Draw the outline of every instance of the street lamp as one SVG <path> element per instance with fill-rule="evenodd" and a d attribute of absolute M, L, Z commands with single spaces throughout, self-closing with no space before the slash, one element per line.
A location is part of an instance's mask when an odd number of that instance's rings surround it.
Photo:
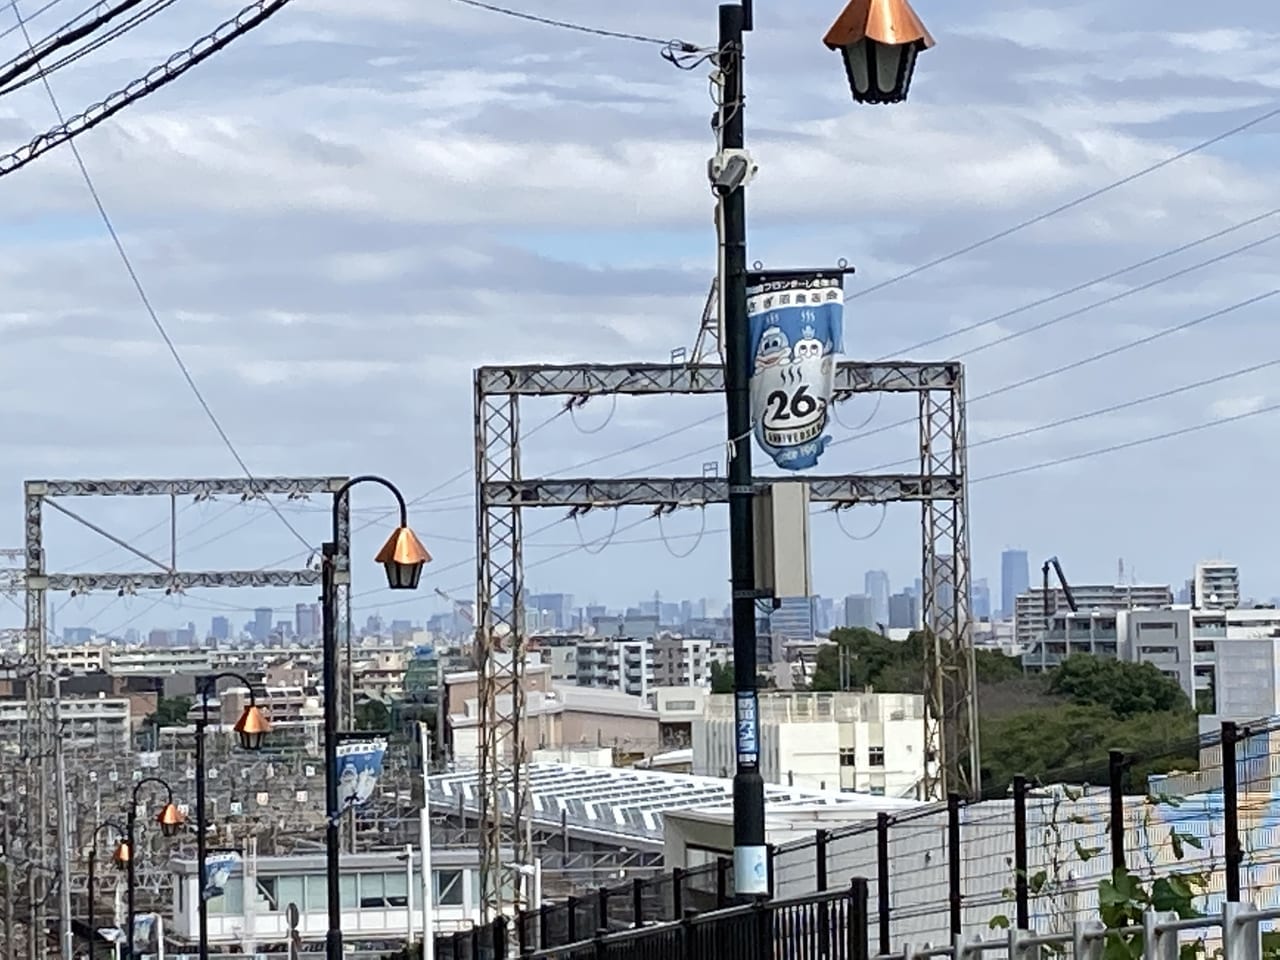
<path fill-rule="evenodd" d="M 744 34 L 754 28 L 753 0 L 720 4 L 716 65 L 720 75 L 719 112 L 716 122 L 718 152 L 712 166 L 720 239 L 720 280 L 727 435 L 730 453 L 727 472 L 736 743 L 736 761 L 732 788 L 734 888 L 741 897 L 766 896 L 770 888 L 768 848 L 766 841 L 764 781 L 759 767 L 759 721 L 756 619 L 758 601 L 772 593 L 759 590 L 755 557 L 754 473 L 752 464 L 751 331 L 747 297 L 748 279 L 746 186 L 755 170 L 744 141 Z M 934 43 L 906 0 L 850 0 L 824 39 L 827 46 L 842 52 L 855 101 L 887 104 L 905 99 L 918 52 Z"/>
<path fill-rule="evenodd" d="M 125 831 L 116 821 L 106 820 L 96 828 L 91 836 L 89 849 L 87 855 L 88 877 L 88 893 L 87 922 L 89 937 L 89 947 L 88 954 L 91 959 L 94 955 L 97 936 L 95 913 L 97 842 L 99 834 L 105 829 L 110 828 L 114 830 L 119 838 L 112 859 L 117 869 L 122 870 L 126 869 L 129 858 L 129 847 L 124 839 Z"/>
<path fill-rule="evenodd" d="M 902 102 L 907 98 L 918 53 L 933 46 L 933 39 L 907 0 L 851 0 L 824 37 L 825 46 L 841 53 L 853 98 L 857 103 L 886 104 Z"/>
<path fill-rule="evenodd" d="M 137 851 L 136 838 L 137 813 L 140 791 L 148 785 L 157 785 L 165 791 L 166 801 L 155 817 L 164 837 L 174 837 L 185 823 L 185 818 L 175 805 L 172 787 L 165 781 L 156 777 L 147 777 L 138 781 L 133 790 L 126 818 L 126 841 L 123 856 L 127 870 L 127 928 L 126 932 L 127 958 L 131 960 L 135 957 L 135 907 Z M 117 864 L 122 857 L 122 851 L 117 849 Z"/>
<path fill-rule="evenodd" d="M 232 672 L 221 672 L 201 678 L 197 686 L 201 700 L 201 712 L 195 724 L 196 751 L 195 757 L 198 909 L 198 958 L 205 960 L 209 957 L 206 860 L 207 856 L 207 833 L 205 733 L 210 722 L 209 701 L 216 691 L 217 682 L 222 679 L 237 679 L 248 689 L 248 703 L 234 727 L 241 747 L 247 750 L 260 749 L 270 728 L 269 723 L 257 705 L 251 681 L 239 674 Z"/>
<path fill-rule="evenodd" d="M 322 547 L 322 609 L 324 741 L 326 825 L 326 859 L 328 927 L 326 939 L 326 960 L 343 960 L 339 868 L 339 823 L 337 767 L 338 726 L 337 703 L 337 590 L 338 580 L 337 559 L 340 530 L 340 507 L 347 492 L 356 485 L 368 482 L 383 486 L 393 494 L 399 507 L 399 524 L 374 558 L 383 567 L 391 590 L 412 590 L 418 587 L 423 567 L 432 559 L 408 525 L 407 505 L 403 495 L 391 481 L 372 475 L 362 475 L 348 480 L 333 493 L 332 536 Z"/>

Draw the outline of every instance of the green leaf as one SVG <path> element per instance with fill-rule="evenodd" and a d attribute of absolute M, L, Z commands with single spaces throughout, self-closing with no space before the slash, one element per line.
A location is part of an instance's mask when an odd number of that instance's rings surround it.
<path fill-rule="evenodd" d="M 1039 894 L 1046 886 L 1048 882 L 1048 874 L 1046 870 L 1041 870 L 1033 874 L 1029 879 L 1028 886 L 1029 892 L 1033 895 Z"/>
<path fill-rule="evenodd" d="M 1184 847 L 1180 836 L 1175 828 L 1171 828 L 1169 838 L 1172 851 L 1175 858 L 1181 860 L 1184 856 Z"/>
<path fill-rule="evenodd" d="M 1099 855 L 1102 851 L 1102 847 L 1086 847 L 1077 839 L 1074 844 L 1076 854 L 1082 862 L 1086 862 L 1091 859 Z"/>
<path fill-rule="evenodd" d="M 989 921 L 988 925 L 989 929 L 1009 929 L 1011 925 L 1010 919 L 1006 915 L 1000 914 L 992 917 Z"/>
<path fill-rule="evenodd" d="M 1179 833 L 1178 835 L 1182 842 L 1186 845 L 1200 850 L 1204 849 L 1202 840 L 1194 835 L 1187 833 Z"/>

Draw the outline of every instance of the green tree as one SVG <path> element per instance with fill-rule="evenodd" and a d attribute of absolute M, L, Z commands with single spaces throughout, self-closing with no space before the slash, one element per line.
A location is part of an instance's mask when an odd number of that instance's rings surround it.
<path fill-rule="evenodd" d="M 1111 659 L 1103 659 L 1084 654 L 1077 654 L 1067 658 L 1050 676 L 1047 692 L 1067 697 L 1076 704 L 1102 706 L 1122 720 L 1145 714 L 1189 711 L 1191 706 L 1181 686 L 1150 663 L 1138 664 Z"/>
<path fill-rule="evenodd" d="M 387 731 L 390 726 L 390 713 L 387 706 L 379 700 L 366 700 L 357 704 L 355 710 L 355 725 L 357 730 L 366 731 Z"/>
<path fill-rule="evenodd" d="M 711 690 L 713 694 L 719 694 L 732 693 L 734 689 L 734 683 L 733 668 L 731 664 L 727 665 L 714 660 L 711 664 Z"/>
<path fill-rule="evenodd" d="M 157 699 L 156 710 L 146 718 L 152 726 L 159 727 L 181 726 L 187 723 L 187 717 L 193 703 L 193 699 L 189 697 L 161 697 Z"/>

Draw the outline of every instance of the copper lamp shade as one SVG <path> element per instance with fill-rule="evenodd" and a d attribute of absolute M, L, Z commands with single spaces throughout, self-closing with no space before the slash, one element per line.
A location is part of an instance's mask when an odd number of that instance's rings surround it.
<path fill-rule="evenodd" d="M 388 587 L 393 590 L 415 590 L 418 586 L 423 568 L 432 558 L 411 529 L 406 526 L 400 526 L 394 531 L 375 557 L 375 562 L 383 565 L 386 572 Z"/>
<path fill-rule="evenodd" d="M 164 837 L 173 837 L 178 833 L 185 822 L 185 817 L 174 803 L 167 803 L 161 810 L 156 818 Z"/>
<path fill-rule="evenodd" d="M 907 99 L 918 53 L 933 46 L 933 39 L 907 0 L 851 0 L 824 37 L 825 46 L 841 53 L 853 98 L 858 103 L 885 104 L 901 102 Z"/>
<path fill-rule="evenodd" d="M 270 731 L 270 723 L 257 705 L 250 705 L 245 708 L 234 729 L 239 739 L 240 745 L 247 750 L 258 750 L 262 747 L 267 735 Z"/>

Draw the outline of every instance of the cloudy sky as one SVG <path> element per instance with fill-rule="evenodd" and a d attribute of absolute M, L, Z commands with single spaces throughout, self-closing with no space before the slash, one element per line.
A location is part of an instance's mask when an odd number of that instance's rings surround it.
<path fill-rule="evenodd" d="M 909 105 L 861 109 L 851 103 L 838 59 L 819 44 L 839 5 L 833 0 L 760 0 L 748 57 L 748 137 L 762 172 L 750 191 L 751 257 L 773 265 L 857 264 L 846 324 L 849 357 L 963 358 L 969 366 L 973 565 L 996 584 L 1003 547 L 1058 554 L 1077 581 L 1114 578 L 1118 557 L 1143 581 L 1182 582 L 1198 559 L 1221 555 L 1242 564 L 1249 591 L 1280 595 L 1280 568 L 1262 527 L 1280 457 L 1266 413 L 1093 457 L 1088 453 L 1272 406 L 1280 363 L 1276 258 L 1280 191 L 1272 173 L 1280 116 L 1001 240 L 882 288 L 877 285 L 1127 176 L 1274 109 L 1280 80 L 1280 11 L 1259 0 L 1211 8 L 1183 0 L 979 0 L 965 5 L 919 2 L 939 46 L 922 57 Z M 445 0 L 297 0 L 258 31 L 78 141 L 85 162 L 159 316 L 247 464 L 258 474 L 386 473 L 415 499 L 414 523 L 436 557 L 430 583 L 463 600 L 474 596 L 471 371 L 478 363 L 661 360 L 692 343 L 715 258 L 705 163 L 712 150 L 707 68 L 676 71 L 653 45 L 549 28 Z M 24 478 L 236 475 L 238 471 L 143 309 L 66 146 L 0 181 L 0 424 L 0 546 L 20 544 Z M 726 521 L 720 508 L 646 521 L 644 512 L 528 517 L 527 586 L 618 606 L 647 596 L 727 598 Z M 724 454 L 714 398 L 595 401 L 554 419 L 527 442 L 525 474 L 632 473 L 696 474 Z M 919 510 L 903 506 L 814 518 L 815 589 L 832 597 L 860 591 L 866 568 L 887 568 L 897 587 L 919 575 Z M 189 0 L 51 77 L 63 110 L 70 115 L 132 80 L 235 12 L 238 2 Z M 264 505 L 180 504 L 179 558 L 186 567 L 256 567 L 305 561 L 301 544 Z M 519 0 L 526 12 L 706 46 L 714 40 L 717 7 L 707 0 L 620 5 L 573 0 Z M 840 407 L 822 473 L 857 472 L 914 456 L 909 404 L 861 397 Z M 259 605 L 289 606 L 314 590 L 160 599 L 77 598 L 60 609 L 58 626 L 173 625 Z M 148 551 L 168 551 L 167 504 L 93 500 L 72 506 Z M 138 569 L 138 561 L 56 515 L 47 524 L 50 569 Z M 36 82 L 0 96 L 0 148 L 15 147 L 56 122 L 48 97 Z M 408 601 L 378 591 L 378 570 L 357 569 L 355 613 L 422 617 L 445 606 L 429 592 Z M 73 1 L 22 0 L 37 40 L 80 10 Z M 281 507 L 305 541 L 323 539 L 323 503 Z M 386 497 L 370 488 L 357 495 L 358 518 L 378 522 Z M 549 400 L 524 408 L 531 428 L 558 414 Z M 21 32 L 0 35 L 5 58 L 23 52 Z M 378 524 L 356 539 L 357 553 L 377 549 Z M 1089 282 L 1158 256 L 1157 261 L 1090 287 Z"/>

